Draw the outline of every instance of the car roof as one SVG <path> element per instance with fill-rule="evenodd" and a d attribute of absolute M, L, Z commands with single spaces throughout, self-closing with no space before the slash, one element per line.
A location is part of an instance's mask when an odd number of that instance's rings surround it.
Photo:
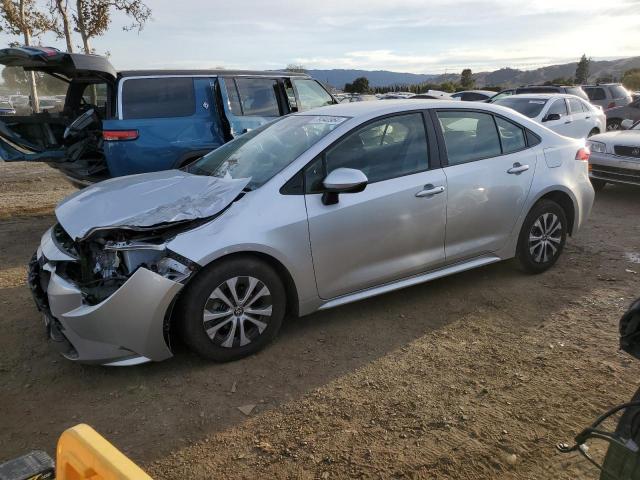
<path fill-rule="evenodd" d="M 475 90 L 467 90 L 456 92 L 453 94 L 452 95 L 456 94 L 467 93 L 477 93 L 490 95 L 494 95 L 498 92 L 486 90 L 477 89 Z"/>
<path fill-rule="evenodd" d="M 244 70 L 228 70 L 224 69 L 196 70 L 180 70 L 155 69 L 151 70 L 127 70 L 119 71 L 118 75 L 122 77 L 153 76 L 252 76 L 275 77 L 301 77 L 310 78 L 308 74 L 296 72 L 270 71 Z"/>
<path fill-rule="evenodd" d="M 580 99 L 584 101 L 581 97 L 571 94 L 561 93 L 524 93 L 522 94 L 518 94 L 505 97 L 503 99 L 515 98 L 532 99 L 545 99 L 547 100 L 553 98 L 576 98 Z M 497 102 L 501 101 L 502 99 L 498 99 Z"/>

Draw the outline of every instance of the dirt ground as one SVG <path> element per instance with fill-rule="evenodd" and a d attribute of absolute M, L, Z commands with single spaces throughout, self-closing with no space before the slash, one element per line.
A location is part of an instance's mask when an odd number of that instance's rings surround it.
<path fill-rule="evenodd" d="M 568 440 L 606 408 L 629 399 L 638 387 L 638 363 L 617 350 L 617 319 L 640 291 L 640 189 L 610 186 L 598 194 L 592 217 L 584 230 L 570 241 L 556 268 L 540 276 L 523 275 L 509 261 L 288 322 L 274 344 L 254 357 L 230 364 L 210 364 L 181 349 L 174 358 L 163 363 L 120 369 L 82 366 L 63 360 L 46 343 L 43 326 L 24 283 L 25 265 L 45 229 L 55 221 L 51 211 L 56 202 L 74 189 L 47 167 L 0 163 L 0 391 L 0 461 L 39 447 L 53 453 L 55 440 L 63 429 L 81 422 L 90 424 L 157 478 L 379 478 L 542 479 L 598 478 L 596 470 L 574 455 L 556 454 L 555 443 Z"/>

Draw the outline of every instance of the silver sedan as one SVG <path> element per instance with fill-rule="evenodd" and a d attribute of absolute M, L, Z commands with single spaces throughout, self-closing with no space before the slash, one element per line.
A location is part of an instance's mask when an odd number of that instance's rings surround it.
<path fill-rule="evenodd" d="M 589 152 L 582 141 L 563 137 L 512 110 L 490 104 L 475 104 L 438 100 L 345 103 L 285 117 L 248 133 L 203 157 L 189 168 L 111 179 L 80 191 L 63 201 L 56 210 L 58 223 L 45 233 L 30 266 L 29 283 L 51 339 L 66 358 L 87 363 L 129 365 L 172 357 L 171 339 L 179 334 L 190 348 L 207 358 L 218 361 L 234 360 L 258 351 L 274 338 L 286 315 L 305 315 L 514 257 L 525 272 L 540 273 L 552 267 L 561 255 L 567 236 L 576 234 L 590 213 L 594 194 L 588 175 Z"/>

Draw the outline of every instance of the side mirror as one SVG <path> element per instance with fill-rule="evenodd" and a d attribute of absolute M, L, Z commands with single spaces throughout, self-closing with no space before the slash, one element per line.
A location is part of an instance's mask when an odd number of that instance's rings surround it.
<path fill-rule="evenodd" d="M 561 119 L 561 115 L 557 113 L 553 113 L 549 114 L 542 120 L 543 122 L 560 120 Z"/>
<path fill-rule="evenodd" d="M 623 130 L 628 130 L 632 128 L 634 124 L 634 121 L 630 119 L 625 119 L 621 121 L 620 125 L 620 129 Z"/>
<path fill-rule="evenodd" d="M 322 197 L 322 201 L 324 205 L 332 205 L 338 203 L 338 195 L 341 193 L 355 193 L 362 192 L 366 187 L 368 180 L 365 174 L 360 170 L 348 168 L 337 168 L 329 173 L 323 182 L 325 191 Z"/>

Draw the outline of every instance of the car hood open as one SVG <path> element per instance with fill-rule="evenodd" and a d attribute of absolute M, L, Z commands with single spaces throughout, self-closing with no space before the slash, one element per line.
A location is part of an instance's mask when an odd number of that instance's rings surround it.
<path fill-rule="evenodd" d="M 55 211 L 58 220 L 67 233 L 76 240 L 81 240 L 97 229 L 110 228 L 131 228 L 150 227 L 167 223 L 210 217 L 220 212 L 236 199 L 251 179 L 224 179 L 215 177 L 195 175 L 179 170 L 170 170 L 116 178 L 104 181 L 76 192 L 61 202 Z"/>
<path fill-rule="evenodd" d="M 117 73 L 106 57 L 98 55 L 76 54 L 63 52 L 57 49 L 49 47 L 24 47 L 0 48 L 0 64 L 11 67 L 22 67 L 26 70 L 40 71 L 63 76 L 69 79 L 83 77 L 97 77 L 109 81 L 116 81 Z"/>

